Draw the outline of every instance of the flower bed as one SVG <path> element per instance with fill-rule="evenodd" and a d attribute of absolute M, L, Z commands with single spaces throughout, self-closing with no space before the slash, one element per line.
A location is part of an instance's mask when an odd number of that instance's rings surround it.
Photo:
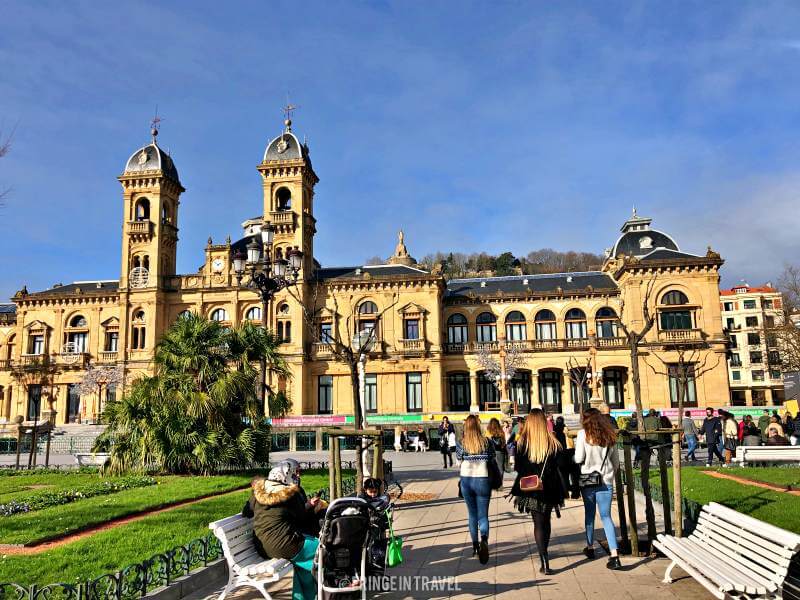
<path fill-rule="evenodd" d="M 154 477 L 140 476 L 129 476 L 110 481 L 104 481 L 71 489 L 47 492 L 34 493 L 22 498 L 16 498 L 6 503 L 0 505 L 0 516 L 5 517 L 20 513 L 26 513 L 54 506 L 68 504 L 77 500 L 116 493 L 123 490 L 150 486 L 158 484 Z"/>

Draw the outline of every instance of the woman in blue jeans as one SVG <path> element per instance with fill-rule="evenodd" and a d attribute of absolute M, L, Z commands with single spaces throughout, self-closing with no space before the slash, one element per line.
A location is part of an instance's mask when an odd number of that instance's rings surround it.
<path fill-rule="evenodd" d="M 481 564 L 486 564 L 489 559 L 488 537 L 489 529 L 488 510 L 492 492 L 489 476 L 488 461 L 495 460 L 495 452 L 491 441 L 483 435 L 478 417 L 470 414 L 465 420 L 462 440 L 456 447 L 457 459 L 461 461 L 459 486 L 468 510 L 469 528 L 473 546 L 473 556 L 478 555 Z"/>
<path fill-rule="evenodd" d="M 584 412 L 582 421 L 583 429 L 578 433 L 575 443 L 575 463 L 581 463 L 581 475 L 587 475 L 595 473 L 599 474 L 599 485 L 582 485 L 581 491 L 584 503 L 587 546 L 584 550 L 584 554 L 591 559 L 595 557 L 594 546 L 594 527 L 596 511 L 599 511 L 611 556 L 606 567 L 614 570 L 621 569 L 615 527 L 611 514 L 611 507 L 615 474 L 619 466 L 619 459 L 616 447 L 616 433 L 608 420 L 597 409 L 591 408 Z"/>

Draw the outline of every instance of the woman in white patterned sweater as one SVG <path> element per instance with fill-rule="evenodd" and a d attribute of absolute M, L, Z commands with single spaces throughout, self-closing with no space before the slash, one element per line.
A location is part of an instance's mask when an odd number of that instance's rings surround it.
<path fill-rule="evenodd" d="M 489 476 L 488 460 L 495 460 L 495 452 L 491 441 L 483 435 L 478 417 L 470 414 L 465 420 L 462 440 L 456 447 L 456 454 L 460 464 L 460 477 L 459 486 L 468 510 L 468 518 L 470 533 L 473 545 L 473 556 L 477 554 L 481 564 L 487 564 L 489 557 L 488 541 L 489 529 L 488 510 L 492 492 Z M 477 539 L 480 531 L 480 541 Z"/>

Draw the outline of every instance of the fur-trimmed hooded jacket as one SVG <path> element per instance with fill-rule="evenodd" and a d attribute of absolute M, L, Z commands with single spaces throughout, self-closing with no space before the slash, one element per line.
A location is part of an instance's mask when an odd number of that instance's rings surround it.
<path fill-rule="evenodd" d="M 303 534 L 318 535 L 319 524 L 313 508 L 306 509 L 306 494 L 299 485 L 287 485 L 257 476 L 251 483 L 252 493 L 242 512 L 243 516 L 254 519 L 254 532 L 257 550 L 267 558 L 280 558 L 291 559 L 299 552 L 304 542 Z"/>

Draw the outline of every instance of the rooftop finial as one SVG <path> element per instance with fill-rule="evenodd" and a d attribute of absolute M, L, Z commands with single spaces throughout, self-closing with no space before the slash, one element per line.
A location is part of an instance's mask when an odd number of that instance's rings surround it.
<path fill-rule="evenodd" d="M 286 132 L 290 132 L 291 130 L 292 121 L 291 120 L 292 112 L 300 107 L 290 103 L 289 94 L 287 91 L 287 102 L 286 106 L 282 109 L 285 115 L 285 119 L 284 123 Z"/>
<path fill-rule="evenodd" d="M 162 120 L 158 115 L 158 106 L 156 105 L 154 116 L 151 122 L 151 129 L 152 141 L 154 145 L 159 132 L 160 124 Z"/>
<path fill-rule="evenodd" d="M 637 218 L 637 213 L 636 208 L 637 207 L 633 206 L 632 214 L 632 218 Z"/>

